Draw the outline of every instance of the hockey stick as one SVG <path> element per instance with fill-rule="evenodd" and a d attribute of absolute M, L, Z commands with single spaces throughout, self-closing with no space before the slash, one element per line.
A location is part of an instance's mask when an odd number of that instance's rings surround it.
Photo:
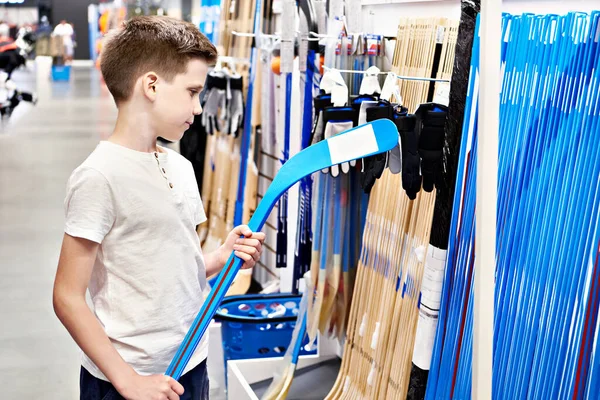
<path fill-rule="evenodd" d="M 252 119 L 254 87 L 258 66 L 258 50 L 254 44 L 251 49 L 250 60 L 250 64 L 249 81 L 246 102 L 244 125 L 242 136 L 239 180 L 237 198 L 235 208 L 234 226 L 240 225 L 242 221 L 245 193 L 245 185 L 248 155 L 250 150 L 250 142 L 252 131 Z M 259 34 L 262 17 L 262 0 L 255 0 L 254 26 L 253 31 L 255 35 Z"/>
<path fill-rule="evenodd" d="M 306 176 L 327 167 L 344 162 L 388 151 L 397 145 L 398 137 L 396 126 L 390 121 L 380 120 L 347 131 L 341 134 L 316 144 L 300 152 L 284 164 L 273 181 L 248 224 L 249 228 L 253 231 L 261 230 L 269 214 L 276 202 L 287 189 Z M 218 277 L 206 301 L 194 321 L 167 370 L 166 374 L 176 379 L 181 376 L 188 362 L 201 339 L 226 292 L 244 262 L 232 253 Z"/>

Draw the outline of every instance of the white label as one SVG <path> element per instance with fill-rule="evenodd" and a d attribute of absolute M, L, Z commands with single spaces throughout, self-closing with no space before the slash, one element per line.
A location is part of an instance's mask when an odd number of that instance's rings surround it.
<path fill-rule="evenodd" d="M 419 309 L 419 316 L 415 338 L 415 342 L 412 362 L 418 367 L 424 370 L 429 370 L 430 368 L 435 336 L 438 320 L 439 312 L 432 313 L 427 310 Z"/>
<path fill-rule="evenodd" d="M 366 329 L 366 320 L 367 316 L 366 312 L 363 316 L 360 327 L 359 328 L 359 336 L 362 337 L 363 337 Z"/>
<path fill-rule="evenodd" d="M 283 10 L 282 0 L 273 0 L 272 6 L 272 10 L 273 14 L 281 14 Z"/>
<path fill-rule="evenodd" d="M 445 28 L 443 26 L 439 26 L 437 32 L 436 38 L 436 42 L 439 44 L 443 43 L 444 39 Z"/>
<path fill-rule="evenodd" d="M 343 15 L 343 0 L 330 0 L 330 16 L 333 17 L 342 17 Z"/>
<path fill-rule="evenodd" d="M 360 158 L 378 151 L 379 149 L 376 137 L 372 125 L 369 124 L 352 130 L 346 133 L 338 135 L 327 140 L 332 164 L 336 164 Z"/>
<path fill-rule="evenodd" d="M 296 2 L 293 0 L 284 0 L 283 3 L 282 24 L 281 31 L 281 39 L 294 39 L 295 35 L 295 28 Z"/>
<path fill-rule="evenodd" d="M 304 73 L 307 69 L 308 51 L 308 41 L 306 37 L 302 37 L 301 39 L 300 37 L 299 50 L 299 71 Z"/>
<path fill-rule="evenodd" d="M 293 71 L 294 51 L 294 44 L 292 40 L 288 40 L 284 41 L 283 38 L 281 42 L 281 46 L 280 61 L 281 59 L 280 72 L 283 73 L 290 73 Z"/>
<path fill-rule="evenodd" d="M 427 249 L 427 257 L 425 263 L 421 292 L 421 302 L 417 327 L 413 356 L 413 363 L 423 370 L 429 370 L 431 362 L 432 353 L 438 321 L 442 290 L 443 280 L 447 254 L 447 250 L 442 250 L 433 246 L 429 245 Z"/>
<path fill-rule="evenodd" d="M 373 381 L 375 377 L 375 371 L 376 373 L 375 364 L 373 363 L 367 379 L 367 383 L 370 387 L 371 386 L 373 385 Z"/>
<path fill-rule="evenodd" d="M 447 106 L 449 105 L 450 85 L 449 83 L 445 82 L 438 82 L 436 86 L 435 96 L 434 94 L 433 102 Z"/>
<path fill-rule="evenodd" d="M 361 22 L 362 14 L 362 9 L 361 0 L 346 0 L 346 13 L 347 17 L 348 29 L 351 32 L 362 32 Z"/>
<path fill-rule="evenodd" d="M 282 22 L 281 45 L 281 64 L 280 69 L 282 73 L 289 73 L 293 71 L 294 52 L 295 20 L 295 0 L 284 0 L 283 5 Z"/>
<path fill-rule="evenodd" d="M 343 393 L 347 392 L 350 386 L 350 377 L 348 376 L 347 375 L 344 382 Z"/>
<path fill-rule="evenodd" d="M 371 349 L 376 350 L 379 336 L 380 326 L 380 322 L 376 322 L 376 327 L 374 332 L 372 336 L 371 347 Z"/>
<path fill-rule="evenodd" d="M 429 245 L 427 249 L 427 255 L 423 273 L 421 292 L 421 304 L 432 310 L 439 310 L 444 276 L 447 252 L 446 250 L 442 250 L 433 246 Z"/>
<path fill-rule="evenodd" d="M 316 0 L 314 3 L 317 19 L 318 33 L 323 33 L 327 32 L 327 21 L 326 4 L 326 0 Z"/>
<path fill-rule="evenodd" d="M 381 93 L 380 97 L 381 99 L 389 101 L 391 98 L 394 88 L 397 84 L 397 79 L 395 74 L 391 72 L 389 72 L 385 80 Z"/>

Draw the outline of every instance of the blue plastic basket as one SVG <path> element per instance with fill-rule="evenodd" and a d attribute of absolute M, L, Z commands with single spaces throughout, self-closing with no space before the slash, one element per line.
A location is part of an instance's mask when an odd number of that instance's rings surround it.
<path fill-rule="evenodd" d="M 52 66 L 51 71 L 52 80 L 55 81 L 70 81 L 71 66 L 65 65 L 62 66 Z"/>
<path fill-rule="evenodd" d="M 251 295 L 233 296 L 225 298 L 216 313 L 215 319 L 221 322 L 222 339 L 225 363 L 229 360 L 274 357 L 279 357 L 284 355 L 290 343 L 298 314 L 301 296 L 289 294 L 271 294 L 269 295 Z M 316 345 L 311 351 L 307 351 L 308 338 L 306 337 L 303 342 L 302 349 L 299 355 L 306 355 L 317 354 Z"/>

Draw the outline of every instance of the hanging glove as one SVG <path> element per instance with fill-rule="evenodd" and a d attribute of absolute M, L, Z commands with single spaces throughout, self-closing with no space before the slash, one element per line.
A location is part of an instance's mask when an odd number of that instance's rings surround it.
<path fill-rule="evenodd" d="M 324 139 L 324 130 L 325 124 L 323 121 L 323 113 L 325 108 L 333 106 L 331 99 L 331 95 L 326 93 L 321 90 L 321 93 L 316 97 L 314 99 L 315 117 L 316 115 L 315 121 L 311 135 L 310 144 L 316 144 Z"/>
<path fill-rule="evenodd" d="M 242 95 L 243 87 L 243 80 L 242 76 L 238 74 L 231 75 L 228 80 L 229 85 L 228 96 L 227 118 L 228 122 L 228 134 L 238 137 L 240 129 L 243 125 L 244 108 L 243 93 Z"/>
<path fill-rule="evenodd" d="M 383 153 L 364 158 L 360 178 L 360 183 L 362 188 L 365 193 L 370 193 L 371 190 L 377 179 L 381 178 L 382 175 L 388 161 L 388 153 Z M 380 119 L 390 119 L 393 115 L 393 107 L 388 103 L 376 103 L 375 105 L 365 109 L 365 122 L 371 122 Z"/>
<path fill-rule="evenodd" d="M 225 120 L 226 114 L 226 101 L 227 79 L 226 75 L 222 72 L 217 72 L 211 71 L 207 76 L 205 93 L 203 97 L 203 101 L 202 124 L 208 134 L 213 134 L 221 130 L 221 124 L 219 121 Z"/>
<path fill-rule="evenodd" d="M 418 152 L 421 159 L 421 170 L 423 178 L 423 189 L 427 192 L 433 191 L 434 185 L 439 185 L 442 181 L 442 159 L 445 133 L 444 129 L 448 108 L 444 105 L 433 103 L 421 104 L 414 115 L 417 117 L 418 143 Z"/>
<path fill-rule="evenodd" d="M 324 138 L 327 139 L 354 127 L 355 113 L 353 107 L 327 107 L 323 113 L 323 120 L 325 125 Z M 340 172 L 340 165 L 334 165 L 330 169 L 322 171 L 326 174 L 329 170 L 333 177 L 337 177 Z M 356 145 L 361 146 L 358 142 Z M 349 172 L 349 164 L 347 168 Z"/>
<path fill-rule="evenodd" d="M 408 196 L 412 200 L 414 200 L 421 187 L 420 162 L 420 158 L 418 152 L 418 133 L 415 128 L 418 119 L 413 115 L 407 115 L 405 116 L 400 116 L 394 120 L 397 126 L 401 139 L 402 167 L 402 185 Z"/>

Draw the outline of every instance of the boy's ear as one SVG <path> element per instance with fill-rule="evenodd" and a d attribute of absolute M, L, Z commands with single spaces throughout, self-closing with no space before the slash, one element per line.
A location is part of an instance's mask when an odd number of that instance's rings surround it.
<path fill-rule="evenodd" d="M 150 101 L 154 101 L 156 98 L 157 86 L 159 79 L 158 75 L 154 72 L 149 72 L 142 76 L 142 87 L 144 94 Z"/>

